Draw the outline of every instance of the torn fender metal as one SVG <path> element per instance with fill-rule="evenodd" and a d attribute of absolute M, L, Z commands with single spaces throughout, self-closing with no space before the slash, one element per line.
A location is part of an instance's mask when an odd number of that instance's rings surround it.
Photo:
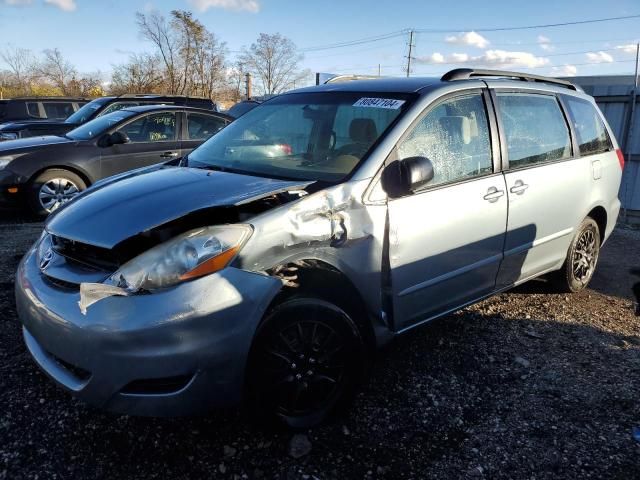
<path fill-rule="evenodd" d="M 311 182 L 287 181 L 192 168 L 167 167 L 157 170 L 146 171 L 110 184 L 108 188 L 97 188 L 84 194 L 81 202 L 72 202 L 47 222 L 46 229 L 52 234 L 99 247 L 111 249 L 119 243 L 140 233 L 147 231 L 193 212 L 217 207 L 238 206 L 284 191 L 305 189 Z M 215 225 L 215 217 L 211 223 Z"/>
<path fill-rule="evenodd" d="M 241 268 L 254 271 L 268 271 L 279 265 L 301 260 L 312 259 L 326 262 L 344 273 L 358 290 L 373 315 L 377 318 L 381 318 L 381 265 L 385 223 L 386 205 L 368 205 L 363 202 L 363 195 L 371 179 L 348 182 L 328 188 L 252 218 L 250 222 L 256 230 L 234 263 Z"/>

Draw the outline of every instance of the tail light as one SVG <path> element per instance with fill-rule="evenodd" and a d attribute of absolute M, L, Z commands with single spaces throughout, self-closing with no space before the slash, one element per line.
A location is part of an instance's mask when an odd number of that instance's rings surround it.
<path fill-rule="evenodd" d="M 284 154 L 285 155 L 292 155 L 292 149 L 291 145 L 287 144 L 281 144 L 280 147 Z"/>
<path fill-rule="evenodd" d="M 616 154 L 617 154 L 621 169 L 625 169 L 624 168 L 625 161 L 623 151 L 622 153 L 621 149 L 616 149 Z"/>

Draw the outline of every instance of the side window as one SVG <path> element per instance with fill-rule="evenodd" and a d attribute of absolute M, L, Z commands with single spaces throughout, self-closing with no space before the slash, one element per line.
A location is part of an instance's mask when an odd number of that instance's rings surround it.
<path fill-rule="evenodd" d="M 188 139 L 193 140 L 204 140 L 210 137 L 226 126 L 228 122 L 222 118 L 210 115 L 194 113 L 187 113 L 187 125 Z"/>
<path fill-rule="evenodd" d="M 109 105 L 102 111 L 97 115 L 100 116 L 105 115 L 109 113 L 110 113 L 129 107 L 133 106 L 137 106 L 140 104 L 136 102 L 116 102 Z"/>
<path fill-rule="evenodd" d="M 25 105 L 27 106 L 27 111 L 30 116 L 36 118 L 44 118 L 40 116 L 39 103 L 37 102 L 29 102 Z"/>
<path fill-rule="evenodd" d="M 120 131 L 128 136 L 133 143 L 148 142 L 170 141 L 175 139 L 176 129 L 176 114 L 173 112 L 161 112 L 163 113 L 150 114 L 137 119 L 118 129 Z"/>
<path fill-rule="evenodd" d="M 555 96 L 532 94 L 506 93 L 497 93 L 497 105 L 502 122 L 507 145 L 507 150 L 510 168 L 516 168 L 543 162 L 566 159 L 571 157 L 571 144 L 568 126 Z"/>
<path fill-rule="evenodd" d="M 478 93 L 453 98 L 445 101 L 429 111 L 400 143 L 397 147 L 400 159 L 415 156 L 423 156 L 430 159 L 434 168 L 434 178 L 428 185 L 436 185 L 468 178 L 492 172 L 492 156 L 486 109 L 482 95 Z"/>
<path fill-rule="evenodd" d="M 45 111 L 46 118 L 51 119 L 64 119 L 71 115 L 74 111 L 73 104 L 71 103 L 55 102 L 43 102 L 43 106 Z"/>
<path fill-rule="evenodd" d="M 567 105 L 578 141 L 580 154 L 584 156 L 606 152 L 612 149 L 612 144 L 601 117 L 594 106 L 588 101 L 574 97 L 568 96 L 563 96 Z"/>

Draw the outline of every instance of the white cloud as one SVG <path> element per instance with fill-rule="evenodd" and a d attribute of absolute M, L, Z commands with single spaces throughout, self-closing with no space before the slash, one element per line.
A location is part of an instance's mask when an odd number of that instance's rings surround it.
<path fill-rule="evenodd" d="M 257 13 L 260 9 L 260 5 L 258 0 L 189 0 L 189 3 L 193 5 L 198 11 L 203 12 L 211 8 L 220 8 L 228 10 L 245 11 L 252 13 Z"/>
<path fill-rule="evenodd" d="M 445 40 L 447 43 L 473 46 L 479 48 L 486 48 L 490 43 L 488 39 L 477 33 L 473 31 L 467 32 L 456 35 L 447 36 Z"/>
<path fill-rule="evenodd" d="M 590 63 L 610 63 L 614 61 L 613 57 L 609 54 L 603 51 L 596 52 L 589 52 L 585 54 Z"/>
<path fill-rule="evenodd" d="M 615 48 L 620 50 L 624 52 L 624 53 L 635 54 L 637 49 L 637 44 L 627 44 L 623 45 L 619 45 L 615 47 Z"/>
<path fill-rule="evenodd" d="M 551 72 L 553 76 L 567 76 L 569 77 L 576 76 L 577 72 L 577 67 L 573 65 L 564 65 L 561 67 L 552 67 Z"/>
<path fill-rule="evenodd" d="M 523 67 L 534 68 L 548 65 L 549 61 L 546 57 L 540 57 L 528 52 L 497 50 L 487 50 L 481 55 L 474 56 L 464 53 L 453 53 L 445 56 L 437 52 L 427 57 L 419 58 L 418 61 L 424 63 L 442 64 L 445 63 L 450 64 L 473 63 L 473 64 L 497 68 L 514 68 Z"/>
<path fill-rule="evenodd" d="M 436 52 L 434 53 L 428 57 L 427 62 L 428 63 L 444 63 L 445 61 L 445 57 L 440 53 Z"/>
<path fill-rule="evenodd" d="M 70 12 L 76 10 L 77 6 L 74 0 L 44 0 L 46 4 L 49 4 L 58 8 L 64 11 Z"/>
<path fill-rule="evenodd" d="M 537 41 L 541 49 L 545 50 L 546 51 L 551 51 L 555 50 L 555 48 L 551 43 L 551 39 L 543 35 L 539 35 L 537 38 Z"/>

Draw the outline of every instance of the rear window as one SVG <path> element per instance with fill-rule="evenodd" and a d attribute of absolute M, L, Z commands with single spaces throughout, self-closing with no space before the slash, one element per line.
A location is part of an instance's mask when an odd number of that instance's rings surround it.
<path fill-rule="evenodd" d="M 36 118 L 43 118 L 40 114 L 39 106 L 39 102 L 29 102 L 25 105 L 27 105 L 27 111 L 30 116 Z"/>
<path fill-rule="evenodd" d="M 73 113 L 74 113 L 73 104 L 70 102 L 43 102 L 43 105 L 47 119 L 65 119 Z"/>
<path fill-rule="evenodd" d="M 578 142 L 580 155 L 585 156 L 606 152 L 612 150 L 612 144 L 601 117 L 593 104 L 586 100 L 568 96 L 564 96 L 571 118 Z"/>
<path fill-rule="evenodd" d="M 506 93 L 497 93 L 497 100 L 507 145 L 507 150 L 510 168 L 516 168 L 544 162 L 566 159 L 571 157 L 571 145 L 568 126 L 555 96 L 532 94 Z"/>

